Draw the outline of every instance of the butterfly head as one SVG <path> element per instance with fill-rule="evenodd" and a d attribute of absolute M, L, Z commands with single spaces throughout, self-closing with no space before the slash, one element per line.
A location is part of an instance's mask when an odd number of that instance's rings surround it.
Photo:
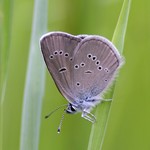
<path fill-rule="evenodd" d="M 77 111 L 77 107 L 74 105 L 70 103 L 69 103 L 66 109 L 66 113 L 71 114 L 75 114 Z"/>

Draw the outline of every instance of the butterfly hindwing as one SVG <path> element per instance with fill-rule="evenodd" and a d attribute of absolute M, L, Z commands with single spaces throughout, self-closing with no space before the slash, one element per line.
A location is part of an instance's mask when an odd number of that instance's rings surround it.
<path fill-rule="evenodd" d="M 83 39 L 78 45 L 75 50 L 74 56 L 73 59 L 73 63 L 74 65 L 72 69 L 73 71 L 73 81 L 72 81 L 74 88 L 74 97 L 76 97 L 80 99 L 84 99 L 88 97 L 90 98 L 98 95 L 104 91 L 114 78 L 116 71 L 122 63 L 122 61 L 121 57 L 111 42 L 104 38 L 99 36 L 88 36 Z"/>

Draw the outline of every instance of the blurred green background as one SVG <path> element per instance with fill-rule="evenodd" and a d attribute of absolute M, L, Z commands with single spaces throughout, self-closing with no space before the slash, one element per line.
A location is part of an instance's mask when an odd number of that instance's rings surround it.
<path fill-rule="evenodd" d="M 108 127 L 106 131 L 106 135 L 104 142 L 103 150 L 150 150 L 150 87 L 150 23 L 150 0 L 135 0 L 137 1 L 132 1 L 127 30 L 124 51 L 124 56 L 126 60 L 126 63 L 121 70 L 118 77 L 114 96 L 115 100 L 112 107 L 108 123 Z M 32 26 L 32 21 L 34 2 L 33 0 L 13 0 L 12 17 L 10 39 L 11 39 L 9 60 L 8 73 L 8 80 L 6 88 L 6 94 L 3 105 L 4 109 L 3 140 L 3 150 L 15 150 L 19 149 L 22 111 L 23 97 L 29 49 Z M 77 0 L 73 1 L 69 0 L 50 0 L 48 7 L 49 11 L 48 22 L 48 31 L 56 31 L 56 30 L 68 32 L 72 34 L 96 34 L 104 36 L 111 40 L 119 15 L 122 6 L 123 0 Z M 59 110 L 47 120 L 44 119 L 44 116 L 59 105 L 66 103 L 66 101 L 60 94 L 56 88 L 53 81 L 46 69 L 46 80 L 45 95 L 43 99 L 43 103 L 41 119 L 39 150 L 70 150 L 86 150 L 87 148 L 91 127 L 91 123 L 80 117 L 81 114 L 73 115 L 66 115 L 63 124 L 61 134 L 57 134 L 57 130 L 63 110 Z M 2 15 L 2 10 L 0 13 L 0 18 Z"/>

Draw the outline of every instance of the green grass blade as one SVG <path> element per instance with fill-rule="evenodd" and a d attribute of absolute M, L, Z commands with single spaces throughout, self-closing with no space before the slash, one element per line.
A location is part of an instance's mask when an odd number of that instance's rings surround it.
<path fill-rule="evenodd" d="M 116 28 L 113 35 L 112 41 L 120 52 L 121 53 L 123 52 L 124 42 L 125 41 L 125 37 L 127 26 L 129 14 L 130 10 L 131 0 L 124 0 L 123 6 L 120 14 L 119 19 L 117 23 Z"/>
<path fill-rule="evenodd" d="M 7 73 L 8 65 L 8 61 L 10 45 L 11 28 L 12 14 L 13 1 L 9 0 L 2 0 L 4 1 L 0 1 L 1 6 L 0 17 L 0 98 L 1 102 L 3 102 L 5 93 L 5 89 Z"/>
<path fill-rule="evenodd" d="M 8 64 L 10 49 L 11 30 L 12 14 L 13 4 L 13 0 L 0 0 L 0 150 L 4 149 L 3 148 L 3 133 L 4 135 L 3 126 L 3 113 L 4 107 L 3 103 L 4 101 L 6 88 L 8 69 Z"/>
<path fill-rule="evenodd" d="M 42 34 L 46 32 L 47 28 L 47 7 L 48 3 L 47 0 L 35 0 L 34 11 L 33 20 L 32 33 L 30 49 L 29 56 L 27 72 L 26 79 L 24 95 L 23 111 L 22 118 L 21 139 L 20 149 L 23 150 L 38 150 L 39 140 L 40 124 L 41 114 L 42 102 L 42 98 L 44 94 L 45 78 L 45 65 L 44 65 L 41 53 L 39 46 L 39 39 Z"/>
<path fill-rule="evenodd" d="M 105 132 L 107 125 L 108 118 L 109 116 L 109 112 L 111 108 L 111 102 L 103 102 L 96 110 L 95 115 L 97 119 L 97 123 L 93 124 L 92 127 L 89 141 L 88 150 L 101 150 L 103 145 L 103 141 L 105 136 Z M 112 41 L 121 53 L 122 53 L 124 45 L 124 42 L 125 36 L 128 20 L 129 13 L 130 9 L 130 6 L 131 0 L 124 0 L 124 2 L 121 11 L 114 34 L 112 40 Z M 112 98 L 113 96 L 115 84 L 114 83 L 111 92 L 109 92 L 107 96 L 111 97 Z"/>

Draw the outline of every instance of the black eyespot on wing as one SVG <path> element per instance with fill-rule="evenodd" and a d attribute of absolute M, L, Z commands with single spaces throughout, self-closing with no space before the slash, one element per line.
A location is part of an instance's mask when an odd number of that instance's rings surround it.
<path fill-rule="evenodd" d="M 102 66 L 98 66 L 97 68 L 100 72 L 102 70 Z"/>
<path fill-rule="evenodd" d="M 100 61 L 98 60 L 94 63 L 97 65 L 101 64 L 100 63 Z"/>
<path fill-rule="evenodd" d="M 74 67 L 74 69 L 79 69 L 79 65 L 77 63 Z"/>
<path fill-rule="evenodd" d="M 54 51 L 54 53 L 52 54 L 57 55 L 58 53 L 58 51 Z"/>
<path fill-rule="evenodd" d="M 86 66 L 85 65 L 85 63 L 83 62 L 79 65 L 82 67 Z"/>
<path fill-rule="evenodd" d="M 63 72 L 67 71 L 67 68 L 63 67 L 59 69 L 59 73 L 63 73 Z"/>
<path fill-rule="evenodd" d="M 69 56 L 69 53 L 65 53 L 64 56 L 67 57 Z"/>
<path fill-rule="evenodd" d="M 93 72 L 91 70 L 87 70 L 86 69 L 85 74 L 91 74 Z"/>
<path fill-rule="evenodd" d="M 98 58 L 95 56 L 93 56 L 92 59 L 94 61 Z"/>
<path fill-rule="evenodd" d="M 80 86 L 80 82 L 77 82 L 76 85 L 79 86 Z"/>
<path fill-rule="evenodd" d="M 50 55 L 49 58 L 52 59 L 55 57 L 52 55 Z"/>
<path fill-rule="evenodd" d="M 104 71 L 108 73 L 109 72 L 108 68 L 105 68 Z"/>
<path fill-rule="evenodd" d="M 59 52 L 59 55 L 62 55 L 63 53 L 63 51 L 61 49 Z"/>
<path fill-rule="evenodd" d="M 87 58 L 91 59 L 92 58 L 92 54 L 87 54 Z"/>

